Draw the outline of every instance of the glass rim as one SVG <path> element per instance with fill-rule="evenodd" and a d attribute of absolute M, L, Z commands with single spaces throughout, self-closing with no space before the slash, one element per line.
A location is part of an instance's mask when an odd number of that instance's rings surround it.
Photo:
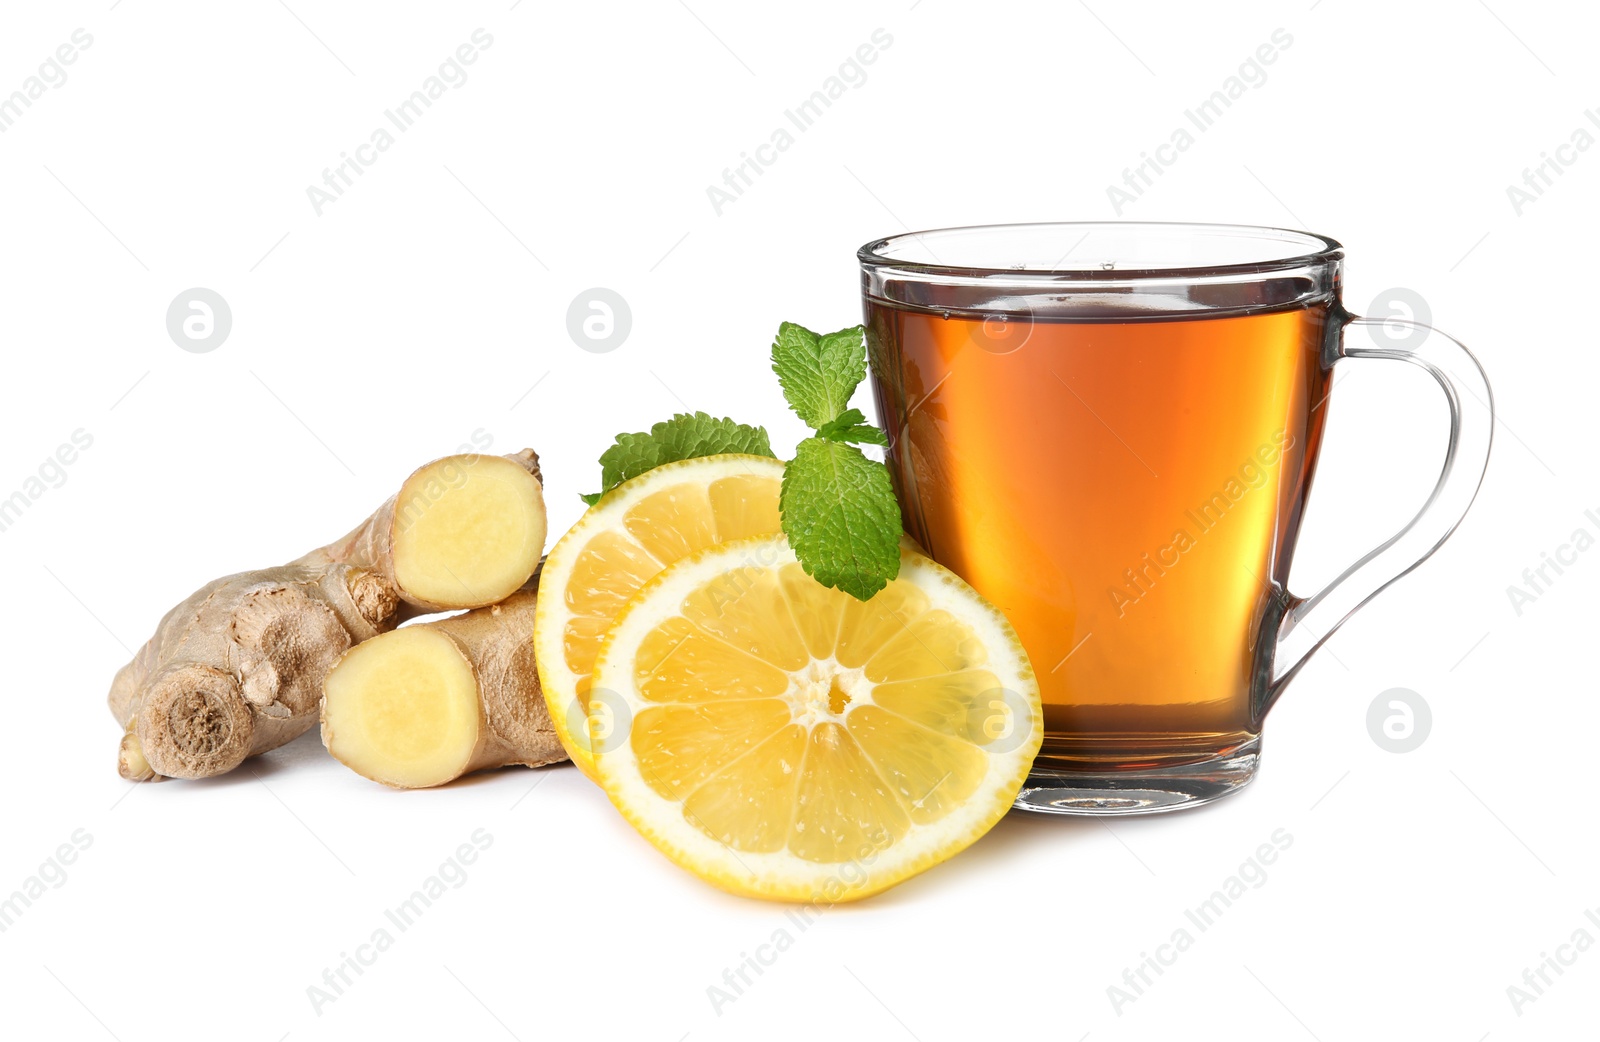
<path fill-rule="evenodd" d="M 1067 221 L 1059 222 L 1023 222 L 956 226 L 905 232 L 872 240 L 857 249 L 857 258 L 864 272 L 891 270 L 932 277 L 1083 283 L 1108 283 L 1132 280 L 1201 280 L 1218 277 L 1245 276 L 1295 270 L 1339 260 L 1344 256 L 1344 245 L 1327 235 L 1274 226 L 1195 222 L 1114 221 Z M 932 261 L 899 259 L 886 253 L 897 244 L 937 237 L 952 238 L 964 233 L 1003 232 L 1031 229 L 1084 230 L 1085 236 L 1097 228 L 1123 231 L 1182 231 L 1199 238 L 1206 234 L 1239 238 L 1255 237 L 1263 242 L 1300 243 L 1307 247 L 1284 256 L 1222 263 L 1095 268 L 1048 268 L 1028 265 L 1001 267 L 949 263 L 936 258 Z"/>

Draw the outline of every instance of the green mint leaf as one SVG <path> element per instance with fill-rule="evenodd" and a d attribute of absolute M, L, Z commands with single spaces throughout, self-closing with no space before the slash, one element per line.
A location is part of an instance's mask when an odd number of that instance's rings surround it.
<path fill-rule="evenodd" d="M 817 429 L 817 437 L 838 442 L 887 446 L 888 442 L 885 433 L 878 428 L 865 423 L 865 417 L 859 409 L 851 408 Z"/>
<path fill-rule="evenodd" d="M 604 494 L 623 482 L 664 464 L 686 459 L 728 453 L 740 453 L 773 457 L 768 436 L 764 428 L 738 424 L 731 420 L 714 418 L 703 412 L 676 414 L 670 420 L 655 424 L 648 433 L 641 432 L 620 434 L 600 458 L 603 488 L 601 492 L 581 496 L 591 507 Z"/>
<path fill-rule="evenodd" d="M 866 418 L 860 409 L 851 408 L 842 412 L 837 416 L 816 428 L 817 436 L 839 440 L 833 436 L 838 432 L 845 430 L 852 426 L 865 424 Z"/>
<path fill-rule="evenodd" d="M 783 529 L 804 570 L 821 584 L 840 589 L 860 600 L 868 600 L 898 574 L 901 518 L 886 466 L 865 457 L 857 447 L 817 436 L 799 442 L 795 459 L 786 465 L 780 502 Z"/>
<path fill-rule="evenodd" d="M 661 463 L 727 453 L 739 453 L 773 457 L 766 430 L 760 427 L 739 424 L 727 418 L 716 419 L 703 412 L 691 414 L 678 414 L 670 421 L 656 424 L 650 432 L 661 446 Z"/>
<path fill-rule="evenodd" d="M 870 444 L 882 447 L 888 447 L 888 439 L 886 434 L 879 428 L 869 425 L 856 425 L 838 432 L 831 436 L 831 440 L 857 444 Z"/>
<path fill-rule="evenodd" d="M 866 358 L 863 346 L 863 327 L 855 326 L 825 335 L 819 335 L 796 324 L 785 322 L 780 327 L 772 347 L 772 368 L 779 378 L 784 395 L 790 406 L 807 425 L 815 429 L 837 418 L 845 409 L 850 398 L 866 373 Z"/>
<path fill-rule="evenodd" d="M 663 457 L 661 443 L 655 438 L 653 429 L 651 433 L 624 433 L 617 436 L 613 445 L 603 452 L 599 461 L 602 468 L 602 493 L 631 478 L 667 462 Z"/>

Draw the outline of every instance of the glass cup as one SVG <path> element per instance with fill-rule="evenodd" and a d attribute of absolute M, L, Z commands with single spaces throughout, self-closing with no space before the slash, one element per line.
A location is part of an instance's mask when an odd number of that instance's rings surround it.
<path fill-rule="evenodd" d="M 1490 453 L 1492 396 L 1481 366 L 1462 344 L 1416 320 L 1354 317 L 1341 306 L 1343 247 L 1325 236 L 1271 228 L 1161 223 L 1059 223 L 943 229 L 876 240 L 859 249 L 873 387 L 907 533 L 996 604 L 1013 622 L 1039 676 L 1045 711 L 1044 744 L 1017 807 L 1059 814 L 1120 814 L 1170 810 L 1208 802 L 1248 784 L 1258 767 L 1262 719 L 1311 653 L 1358 607 L 1431 554 L 1456 527 L 1477 492 Z M 1318 454 L 1336 364 L 1347 358 L 1395 359 L 1421 366 L 1438 381 L 1450 406 L 1449 446 L 1436 488 L 1416 518 L 1311 597 L 1295 596 L 1286 584 Z M 1346 341 L 1364 333 L 1372 346 Z"/>

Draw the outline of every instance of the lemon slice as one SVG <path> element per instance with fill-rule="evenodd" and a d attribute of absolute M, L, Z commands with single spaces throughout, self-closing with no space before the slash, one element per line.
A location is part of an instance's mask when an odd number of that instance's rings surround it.
<path fill-rule="evenodd" d="M 719 542 L 779 532 L 779 498 L 784 464 L 769 457 L 726 453 L 664 465 L 620 485 L 594 505 L 549 553 L 542 570 L 534 631 L 534 647 L 541 686 L 556 733 L 571 759 L 590 779 L 596 778 L 591 751 L 597 733 L 602 741 L 610 726 L 609 713 L 598 713 L 592 732 L 588 718 L 590 678 L 600 645 L 618 613 L 645 582 L 670 563 Z"/>
<path fill-rule="evenodd" d="M 778 900 L 839 902 L 870 896 L 944 861 L 977 840 L 1007 812 L 1025 779 L 1043 736 L 1038 681 L 1012 628 L 1000 613 L 953 573 L 914 551 L 903 550 L 899 577 L 866 603 L 810 579 L 781 535 L 716 546 L 681 560 L 648 582 L 622 612 L 599 654 L 592 697 L 605 699 L 616 715 L 611 739 L 595 746 L 602 787 L 629 822 L 677 864 L 729 892 Z"/>

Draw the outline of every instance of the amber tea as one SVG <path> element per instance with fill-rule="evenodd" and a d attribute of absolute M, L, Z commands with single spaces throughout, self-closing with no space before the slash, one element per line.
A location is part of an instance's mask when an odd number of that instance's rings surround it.
<path fill-rule="evenodd" d="M 996 604 L 1015 625 L 1039 675 L 1047 729 L 1040 765 L 1064 767 L 1191 762 L 1224 754 L 1254 737 L 1268 679 L 1255 668 L 1253 648 L 1276 637 L 1275 586 L 1284 582 L 1321 425 L 1328 380 L 1321 358 L 1328 306 L 1162 321 L 1055 320 L 1024 315 L 936 313 L 873 303 L 867 316 L 881 370 L 898 373 L 904 384 L 892 397 L 907 406 L 882 417 L 891 440 L 890 460 L 909 534 Z"/>
<path fill-rule="evenodd" d="M 1262 718 L 1308 657 L 1354 610 L 1432 553 L 1455 528 L 1477 492 L 1489 451 L 1493 399 L 1475 359 L 1457 341 L 1417 321 L 1352 316 L 1339 303 L 1344 250 L 1329 238 L 1291 230 L 1236 226 L 1109 222 L 989 226 L 908 233 L 870 243 L 859 251 L 874 391 L 907 532 L 992 601 L 1012 621 L 1039 677 L 1045 708 L 1043 745 L 1017 806 L 1055 813 L 1138 813 L 1199 805 L 1247 785 L 1257 772 Z M 1288 579 L 1323 432 L 1334 367 L 1349 358 L 1401 360 L 1420 366 L 1441 384 L 1451 414 L 1450 448 L 1436 488 L 1414 520 L 1309 598 L 1291 594 Z M 1354 330 L 1367 334 L 1376 346 L 1347 344 Z"/>

